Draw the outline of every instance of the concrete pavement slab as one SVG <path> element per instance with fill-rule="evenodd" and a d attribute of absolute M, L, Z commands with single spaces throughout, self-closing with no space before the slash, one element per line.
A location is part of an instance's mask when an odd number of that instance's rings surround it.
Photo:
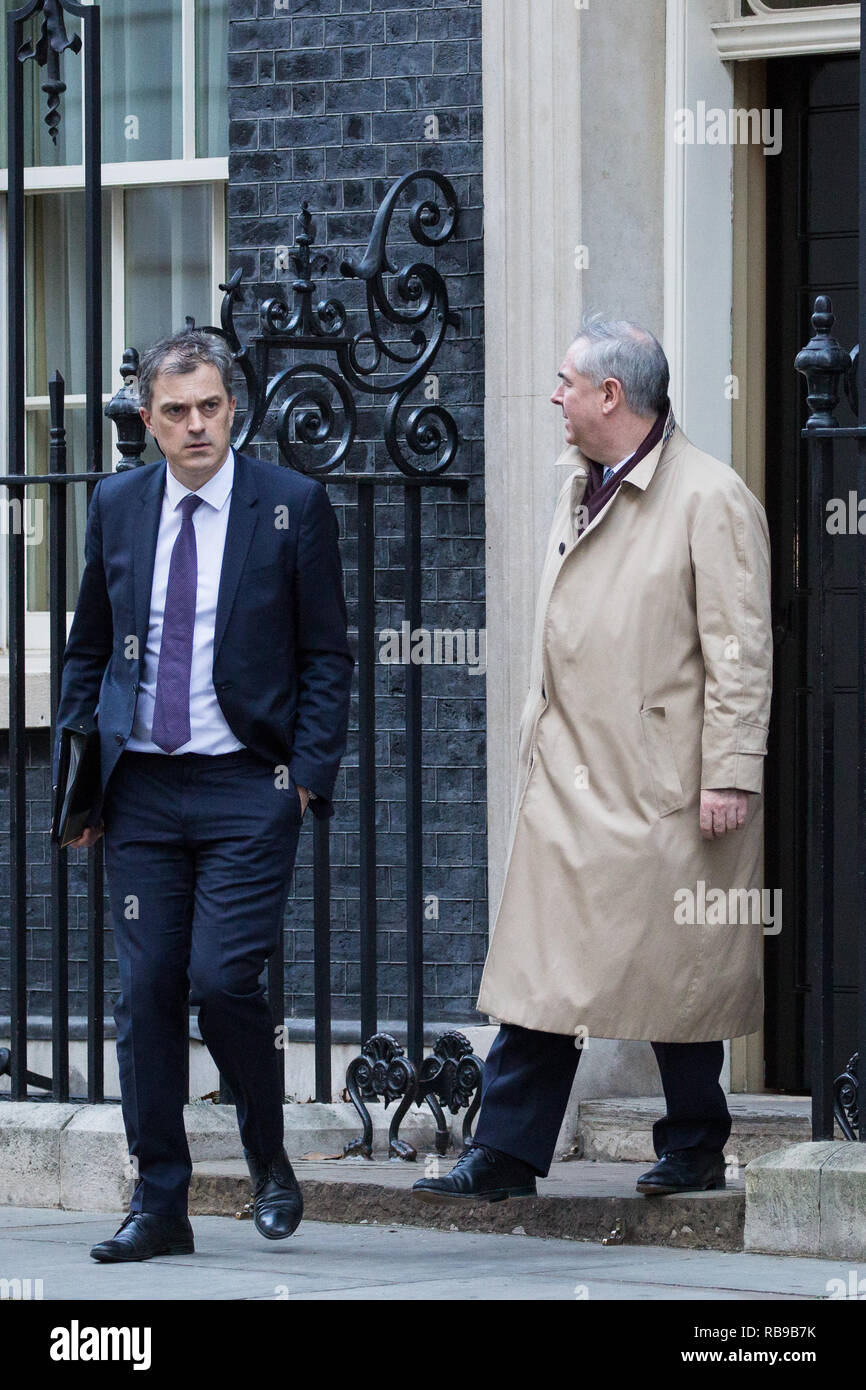
<path fill-rule="evenodd" d="M 98 1265 L 88 1257 L 90 1245 L 115 1231 L 118 1215 L 17 1209 L 0 1222 L 0 1279 L 40 1279 L 45 1300 L 221 1301 L 226 1300 L 450 1301 L 457 1300 L 583 1301 L 648 1300 L 715 1302 L 827 1299 L 835 1281 L 866 1277 L 866 1268 L 812 1258 L 639 1247 L 608 1247 L 576 1241 L 420 1229 L 393 1225 L 343 1225 L 305 1221 L 295 1236 L 286 1242 L 265 1243 L 249 1223 L 218 1217 L 195 1217 L 196 1254 L 124 1266 Z"/>

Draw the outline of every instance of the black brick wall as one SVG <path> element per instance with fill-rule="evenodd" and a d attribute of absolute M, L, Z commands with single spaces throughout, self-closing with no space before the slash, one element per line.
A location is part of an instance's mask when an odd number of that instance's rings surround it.
<path fill-rule="evenodd" d="M 229 197 L 230 271 L 243 266 L 246 291 L 241 335 L 257 331 L 256 306 L 272 296 L 289 297 L 294 271 L 275 268 L 275 247 L 293 243 L 300 204 L 307 198 L 317 223 L 317 245 L 328 250 L 329 268 L 319 279 L 317 297 L 338 296 L 354 311 L 363 305 L 363 287 L 334 273 L 344 257 L 358 256 L 370 234 L 376 209 L 394 180 L 413 170 L 429 166 L 450 176 L 462 210 L 458 236 L 434 253 L 411 241 L 397 218 L 390 246 L 395 263 L 432 259 L 445 277 L 452 305 L 461 311 L 462 325 L 437 362 L 440 398 L 457 420 L 462 443 L 454 471 L 472 477 L 464 495 L 430 489 L 423 503 L 424 627 L 484 628 L 482 192 L 480 0 L 286 0 L 231 0 L 229 51 L 230 178 Z M 471 1021 L 487 937 L 485 729 L 484 678 L 462 667 L 430 666 L 424 669 L 424 893 L 439 896 L 439 919 L 425 922 L 426 1017 Z M 381 1017 L 405 1017 L 405 879 L 403 783 L 404 667 L 380 665 L 377 672 L 377 795 Z M 349 747 L 338 787 L 341 802 L 332 824 L 334 1011 L 339 1018 L 358 1016 L 357 706 L 353 704 Z M 399 627 L 403 619 L 402 488 L 377 491 L 376 628 Z M 312 1013 L 312 845 L 303 838 L 289 911 L 288 1013 L 299 1016 Z M 354 494 L 346 484 L 328 488 L 338 514 L 353 641 L 357 622 Z M 381 412 L 365 412 L 351 466 L 393 470 L 381 443 Z M 438 121 L 438 139 L 426 139 L 430 115 Z M 262 444 L 256 451 L 275 460 L 277 451 Z"/>

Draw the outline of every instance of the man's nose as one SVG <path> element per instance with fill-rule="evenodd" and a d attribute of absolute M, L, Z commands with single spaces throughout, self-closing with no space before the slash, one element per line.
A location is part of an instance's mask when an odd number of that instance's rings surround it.
<path fill-rule="evenodd" d="M 196 407 L 193 407 L 189 419 L 189 429 L 193 432 L 200 432 L 204 427 L 204 422 Z"/>

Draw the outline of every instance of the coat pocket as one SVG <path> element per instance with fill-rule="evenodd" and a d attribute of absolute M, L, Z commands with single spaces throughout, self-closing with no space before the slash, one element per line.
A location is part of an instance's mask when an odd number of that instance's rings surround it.
<path fill-rule="evenodd" d="M 675 759 L 666 718 L 666 710 L 663 704 L 651 707 L 645 707 L 640 710 L 643 739 L 660 818 L 680 809 L 684 805 L 685 799 Z"/>

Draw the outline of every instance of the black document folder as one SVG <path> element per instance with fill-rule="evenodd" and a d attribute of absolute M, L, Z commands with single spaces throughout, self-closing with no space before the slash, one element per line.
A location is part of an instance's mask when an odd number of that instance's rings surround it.
<path fill-rule="evenodd" d="M 95 729 L 87 733 L 74 728 L 62 727 L 57 786 L 55 790 L 52 830 L 52 840 L 64 847 L 81 835 L 89 822 L 101 792 L 99 733 Z"/>

